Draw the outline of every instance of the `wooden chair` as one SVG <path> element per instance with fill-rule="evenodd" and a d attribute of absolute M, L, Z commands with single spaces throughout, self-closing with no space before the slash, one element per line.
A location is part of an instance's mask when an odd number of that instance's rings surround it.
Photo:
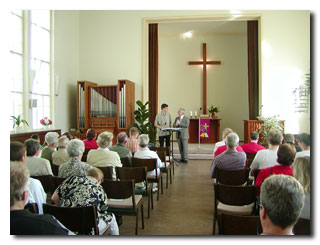
<path fill-rule="evenodd" d="M 32 213 L 39 214 L 39 211 L 37 203 L 27 203 L 24 208 L 26 210 L 30 211 Z"/>
<path fill-rule="evenodd" d="M 31 176 L 32 178 L 37 179 L 40 181 L 43 187 L 45 192 L 48 193 L 54 193 L 52 192 L 56 189 L 54 189 L 53 180 L 53 176 L 51 175 L 44 175 L 40 176 Z"/>
<path fill-rule="evenodd" d="M 157 159 L 146 159 L 132 158 L 132 166 L 135 167 L 145 167 L 146 165 L 148 173 L 150 171 L 151 171 L 155 170 L 156 174 L 155 176 L 149 177 L 148 175 L 148 182 L 151 183 L 157 183 L 158 190 L 157 195 L 157 200 L 159 200 L 159 193 L 161 188 L 161 194 L 163 194 L 163 188 L 162 173 L 159 171 L 158 173 L 157 164 Z"/>
<path fill-rule="evenodd" d="M 85 235 L 91 234 L 92 229 L 95 235 L 99 235 L 99 231 L 97 221 L 97 210 L 96 206 L 76 207 L 61 207 L 47 204 L 43 204 L 43 210 L 45 214 L 50 214 L 54 216 L 58 220 L 68 229 L 78 234 Z"/>
<path fill-rule="evenodd" d="M 145 186 L 145 188 L 135 188 L 135 193 L 136 195 L 140 195 L 147 196 L 148 198 L 148 218 L 150 218 L 150 203 L 152 207 L 153 210 L 153 200 L 152 189 L 152 185 L 153 184 L 149 185 L 147 177 L 147 168 L 145 167 L 129 167 L 131 168 L 125 167 L 116 167 L 116 171 L 117 179 L 121 180 L 125 180 L 134 179 L 136 184 L 137 183 L 144 182 Z"/>
<path fill-rule="evenodd" d="M 218 215 L 219 236 L 220 235 L 259 235 L 262 231 L 262 230 L 260 222 L 260 217 L 258 216 L 250 216 L 234 215 L 222 213 Z"/>
<path fill-rule="evenodd" d="M 297 235 L 311 235 L 311 231 L 310 220 L 301 218 L 299 218 L 293 229 L 294 234 Z"/>
<path fill-rule="evenodd" d="M 88 152 L 92 149 L 86 149 L 83 153 L 81 160 L 83 162 L 87 162 L 87 158 Z"/>
<path fill-rule="evenodd" d="M 249 173 L 249 169 L 237 170 L 225 170 L 217 168 L 215 169 L 216 175 L 216 179 L 217 183 L 228 185 L 241 185 L 248 184 Z"/>
<path fill-rule="evenodd" d="M 112 166 L 109 166 L 105 167 L 96 167 L 98 168 L 102 171 L 104 175 L 104 179 L 113 180 L 113 171 L 114 167 Z"/>
<path fill-rule="evenodd" d="M 168 163 L 167 158 L 167 152 L 168 148 L 166 147 L 151 147 L 150 150 L 156 151 L 161 161 L 161 162 L 165 163 L 165 167 L 159 169 L 162 173 L 166 173 L 166 187 L 168 190 L 168 175 L 170 175 L 170 184 L 172 184 L 172 169 L 171 171 L 172 166 L 170 160 Z"/>
<path fill-rule="evenodd" d="M 125 158 L 120 158 L 121 164 L 122 162 L 123 167 L 131 167 L 131 160 L 127 157 L 123 157 Z"/>
<path fill-rule="evenodd" d="M 60 184 L 61 186 L 62 182 L 67 178 L 56 177 L 58 176 L 53 176 L 53 189 L 54 187 L 53 191 L 54 189 L 53 193 L 59 186 Z"/>
<path fill-rule="evenodd" d="M 226 185 L 214 183 L 214 190 L 215 194 L 214 209 L 213 233 L 215 236 L 215 227 L 217 220 L 218 211 L 222 213 L 234 214 L 243 215 L 253 215 L 256 209 L 256 195 L 257 191 L 256 186 L 236 186 Z"/>
<path fill-rule="evenodd" d="M 52 165 L 52 171 L 54 176 L 58 176 L 59 168 L 61 166 L 53 164 Z"/>
<path fill-rule="evenodd" d="M 138 235 L 138 224 L 139 208 L 141 208 L 142 229 L 144 229 L 143 201 L 142 195 L 135 195 L 134 188 L 135 183 L 133 179 L 129 180 L 122 180 L 118 181 L 106 180 L 102 183 L 102 185 L 107 195 L 108 199 L 108 211 L 120 215 L 131 215 L 136 216 L 136 225 L 135 234 Z M 114 199 L 121 199 L 120 200 L 111 200 Z"/>
<path fill-rule="evenodd" d="M 256 154 L 257 153 L 246 153 L 247 159 L 247 164 L 246 162 L 247 168 L 250 168 L 250 166 Z"/>

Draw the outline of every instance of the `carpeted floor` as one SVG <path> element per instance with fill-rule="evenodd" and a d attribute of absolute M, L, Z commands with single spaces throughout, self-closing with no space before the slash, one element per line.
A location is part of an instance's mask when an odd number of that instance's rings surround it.
<path fill-rule="evenodd" d="M 156 193 L 154 193 L 154 208 L 151 212 L 150 219 L 147 218 L 147 198 L 144 198 L 144 206 L 145 226 L 144 231 L 141 227 L 141 214 L 139 218 L 139 226 L 138 235 L 144 236 L 159 235 L 179 236 L 194 235 L 212 235 L 213 211 L 213 186 L 212 181 L 209 176 L 209 168 L 212 161 L 206 160 L 189 160 L 189 164 L 183 164 L 175 167 L 175 174 L 173 177 L 173 183 L 169 185 L 168 189 L 165 188 L 165 176 L 163 176 L 164 192 L 160 197 L 159 201 L 156 200 Z M 119 227 L 120 231 L 120 235 L 135 235 L 135 216 L 123 216 L 123 224 Z"/>

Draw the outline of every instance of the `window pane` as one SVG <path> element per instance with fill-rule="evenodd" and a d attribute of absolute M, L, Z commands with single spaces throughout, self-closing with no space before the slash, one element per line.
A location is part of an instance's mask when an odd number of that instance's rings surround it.
<path fill-rule="evenodd" d="M 22 12 L 23 14 L 22 10 L 11 10 L 11 13 L 15 14 L 21 17 L 22 17 Z"/>
<path fill-rule="evenodd" d="M 50 34 L 48 31 L 41 28 L 33 24 L 31 26 L 31 39 L 30 37 L 31 43 L 31 58 L 36 58 L 49 62 L 50 60 Z"/>
<path fill-rule="evenodd" d="M 42 62 L 38 60 L 34 60 L 31 64 L 31 68 L 35 75 L 32 83 L 31 90 L 32 93 L 42 94 L 49 95 L 50 91 L 50 67 L 48 63 Z"/>
<path fill-rule="evenodd" d="M 50 98 L 49 96 L 45 96 L 37 95 L 32 94 L 31 97 L 33 99 L 37 99 L 37 107 L 33 108 L 32 107 L 33 123 L 33 129 L 41 128 L 43 126 L 40 124 L 40 120 L 45 117 L 51 118 L 50 117 Z"/>
<path fill-rule="evenodd" d="M 48 10 L 32 10 L 31 13 L 31 23 L 35 23 L 36 24 L 40 27 L 42 27 L 48 30 L 50 30 L 50 11 Z"/>
<path fill-rule="evenodd" d="M 23 110 L 22 95 L 23 94 L 19 93 L 10 92 L 10 99 L 11 101 L 10 116 L 15 116 L 22 115 Z"/>
<path fill-rule="evenodd" d="M 10 54 L 10 62 L 9 70 L 10 78 L 10 91 L 22 92 L 23 86 L 23 78 L 22 74 L 23 74 L 22 66 L 23 60 L 21 55 L 14 54 Z"/>
<path fill-rule="evenodd" d="M 23 32 L 22 25 L 22 18 L 15 15 L 11 14 L 10 21 L 10 42 L 11 48 L 10 46 L 11 51 L 13 51 L 22 54 L 23 50 L 22 39 Z"/>

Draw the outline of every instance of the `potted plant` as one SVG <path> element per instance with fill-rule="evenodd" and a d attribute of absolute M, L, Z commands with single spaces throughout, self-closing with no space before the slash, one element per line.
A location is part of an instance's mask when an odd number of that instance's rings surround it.
<path fill-rule="evenodd" d="M 259 133 L 261 135 L 261 139 L 260 144 L 266 146 L 268 146 L 267 137 L 267 135 L 271 129 L 276 129 L 283 133 L 284 132 L 284 128 L 283 121 L 282 121 L 278 119 L 279 115 L 275 115 L 277 116 L 271 116 L 267 117 L 261 116 L 257 116 L 257 119 L 260 120 Z"/>
<path fill-rule="evenodd" d="M 136 122 L 132 125 L 135 127 L 137 127 L 141 135 L 142 134 L 148 134 L 150 138 L 150 142 L 154 145 L 155 145 L 156 139 L 156 132 L 155 128 L 152 123 L 148 120 L 150 116 L 150 113 L 147 107 L 147 105 L 151 102 L 147 101 L 145 104 L 141 103 L 143 102 L 139 100 L 135 102 L 138 106 L 138 109 L 134 111 L 135 118 Z"/>
<path fill-rule="evenodd" d="M 220 108 L 221 107 L 212 105 L 209 107 L 208 108 L 209 113 L 211 113 L 212 118 L 216 118 L 216 115 L 215 114 L 219 112 L 220 112 Z"/>
<path fill-rule="evenodd" d="M 19 125 L 26 124 L 28 126 L 29 126 L 28 122 L 26 120 L 22 119 L 21 115 L 16 116 L 18 117 L 12 116 L 11 115 L 11 119 L 13 122 L 13 128 L 17 131 L 15 132 L 20 132 L 22 129 L 23 128 Z"/>

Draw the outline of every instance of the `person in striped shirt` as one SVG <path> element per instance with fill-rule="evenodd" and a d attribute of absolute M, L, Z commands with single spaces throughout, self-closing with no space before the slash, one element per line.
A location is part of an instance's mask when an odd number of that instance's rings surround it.
<path fill-rule="evenodd" d="M 138 141 L 137 139 L 139 135 L 139 131 L 136 127 L 132 127 L 129 131 L 129 136 L 130 136 L 126 143 L 126 147 L 131 151 L 132 155 L 139 150 L 139 146 Z"/>

